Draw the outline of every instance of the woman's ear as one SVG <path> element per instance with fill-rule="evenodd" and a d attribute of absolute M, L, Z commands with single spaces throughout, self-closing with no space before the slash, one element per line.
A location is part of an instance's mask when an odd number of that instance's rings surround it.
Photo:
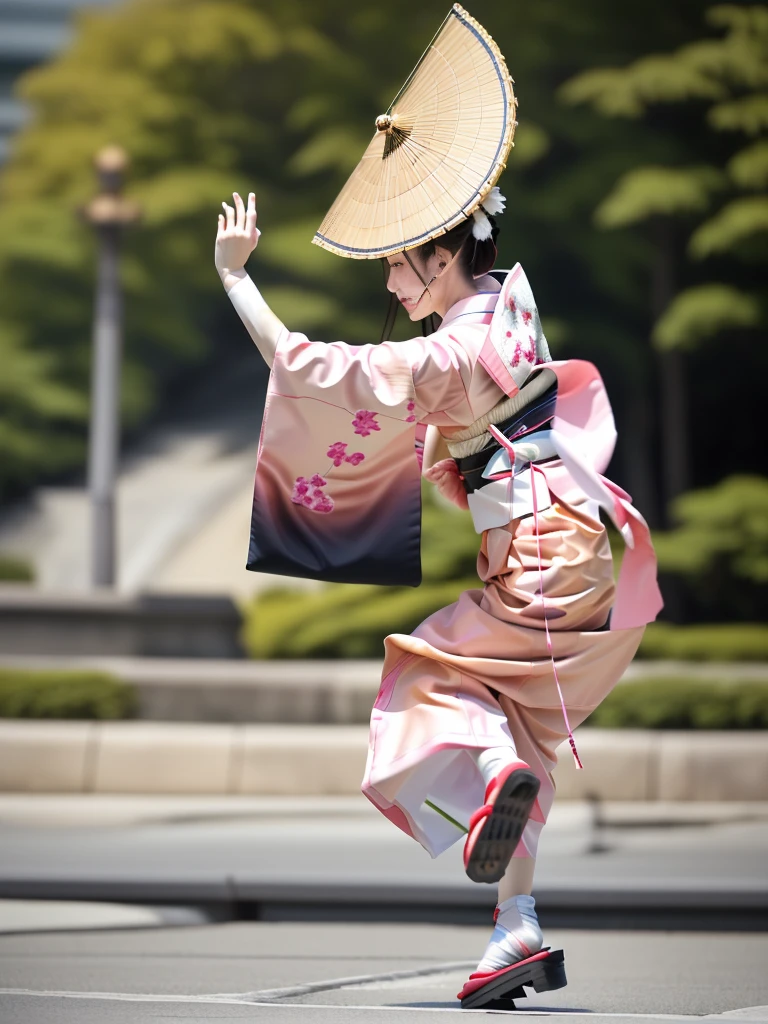
<path fill-rule="evenodd" d="M 435 257 L 437 261 L 437 266 L 438 272 L 442 271 L 451 262 L 452 255 L 448 249 L 437 245 L 435 247 Z"/>

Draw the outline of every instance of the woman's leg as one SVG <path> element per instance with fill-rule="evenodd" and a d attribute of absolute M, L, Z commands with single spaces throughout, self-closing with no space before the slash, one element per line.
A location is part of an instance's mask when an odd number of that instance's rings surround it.
<path fill-rule="evenodd" d="M 529 818 L 532 813 L 540 786 L 540 782 L 527 763 L 520 760 L 511 737 L 504 746 L 491 747 L 474 752 L 472 756 L 486 786 L 484 801 L 471 817 L 464 852 L 465 869 L 470 879 L 476 882 L 496 883 L 501 879 L 520 843 Z M 534 852 L 523 846 L 523 853 Z"/>
<path fill-rule="evenodd" d="M 530 895 L 532 891 L 535 863 L 535 859 L 528 857 L 514 857 L 510 860 L 507 870 L 498 884 L 498 903 L 502 904 L 513 896 L 522 895 Z"/>
<path fill-rule="evenodd" d="M 505 874 L 499 883 L 498 907 L 494 931 L 477 968 L 478 972 L 495 972 L 503 969 L 538 952 L 543 947 L 543 936 L 536 917 L 534 897 L 530 896 L 536 859 L 527 857 L 512 858 Z"/>

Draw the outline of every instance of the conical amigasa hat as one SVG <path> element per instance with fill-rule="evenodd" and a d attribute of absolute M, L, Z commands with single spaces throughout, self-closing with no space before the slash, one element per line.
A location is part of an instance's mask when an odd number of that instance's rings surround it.
<path fill-rule="evenodd" d="M 360 259 L 380 258 L 413 247 L 440 236 L 469 216 L 482 202 L 504 169 L 516 127 L 516 100 L 504 58 L 490 35 L 456 3 L 421 59 L 385 114 L 376 119 L 377 132 L 313 238 L 313 242 L 340 255 Z"/>

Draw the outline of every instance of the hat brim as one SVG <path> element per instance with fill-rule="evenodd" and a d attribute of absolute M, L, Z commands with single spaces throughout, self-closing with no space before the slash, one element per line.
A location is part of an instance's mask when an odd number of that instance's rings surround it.
<path fill-rule="evenodd" d="M 514 139 L 516 106 L 512 80 L 503 57 L 493 39 L 459 4 L 455 5 L 389 109 L 386 130 L 378 130 L 314 236 L 314 243 L 342 256 L 359 259 L 384 257 L 434 240 L 466 219 L 482 202 L 503 171 Z"/>

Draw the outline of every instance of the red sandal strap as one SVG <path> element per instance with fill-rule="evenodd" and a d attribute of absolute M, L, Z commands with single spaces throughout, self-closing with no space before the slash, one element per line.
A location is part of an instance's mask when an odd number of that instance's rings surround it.
<path fill-rule="evenodd" d="M 469 827 L 470 833 L 477 824 L 490 815 L 493 810 L 493 804 L 485 804 L 475 811 L 470 818 Z"/>

